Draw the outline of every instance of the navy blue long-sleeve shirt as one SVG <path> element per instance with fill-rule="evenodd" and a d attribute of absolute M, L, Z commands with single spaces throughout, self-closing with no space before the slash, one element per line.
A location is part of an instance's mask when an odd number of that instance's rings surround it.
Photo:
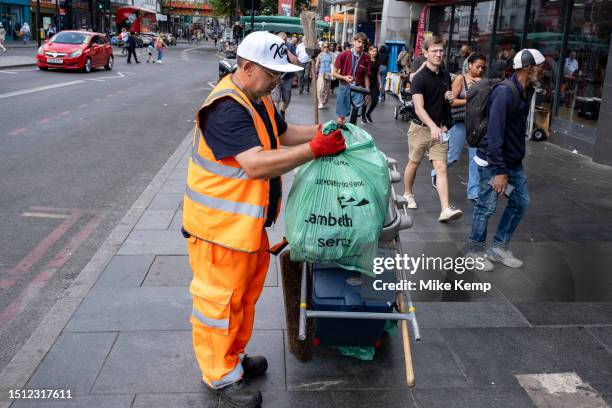
<path fill-rule="evenodd" d="M 529 108 L 528 98 L 517 78 L 515 73 L 511 78 L 519 91 L 516 109 L 512 110 L 513 102 L 512 90 L 506 85 L 499 85 L 493 89 L 489 102 L 489 108 L 487 132 L 479 145 L 477 154 L 479 158 L 485 160 L 491 168 L 495 169 L 496 174 L 506 174 L 507 168 L 515 168 L 521 164 L 525 154 L 526 121 Z"/>

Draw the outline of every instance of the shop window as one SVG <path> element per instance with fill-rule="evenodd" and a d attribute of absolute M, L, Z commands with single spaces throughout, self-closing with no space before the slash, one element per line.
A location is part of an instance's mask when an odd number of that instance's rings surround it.
<path fill-rule="evenodd" d="M 494 50 L 494 60 L 489 64 L 491 77 L 499 77 L 504 78 L 512 75 L 512 61 L 517 52 L 522 48 L 521 46 L 525 16 L 525 7 L 517 1 L 501 0 Z"/>
<path fill-rule="evenodd" d="M 449 42 L 450 27 L 452 7 L 445 7 L 442 20 L 439 25 L 439 32 L 444 38 L 447 47 L 450 47 L 449 54 L 449 71 L 457 74 L 461 68 L 465 57 L 460 54 L 461 46 L 469 44 L 469 21 L 471 6 L 456 6 L 454 10 L 454 14 L 453 32 Z"/>
<path fill-rule="evenodd" d="M 472 45 L 473 51 L 488 57 L 490 53 L 491 40 L 493 27 L 495 7 L 495 1 L 487 1 L 476 3 L 474 11 L 474 19 L 472 23 Z M 492 64 L 488 63 L 489 67 Z"/>
<path fill-rule="evenodd" d="M 567 53 L 563 57 L 559 107 L 557 116 L 578 125 L 596 128 L 598 119 L 610 43 L 610 35 L 612 20 L 612 1 L 604 0 L 582 0 L 574 3 L 570 22 Z"/>
<path fill-rule="evenodd" d="M 562 2 L 556 2 L 532 0 L 531 9 L 529 15 L 527 41 L 524 47 L 537 49 L 542 52 L 545 58 L 542 81 L 542 87 L 544 91 L 540 104 L 551 111 L 555 89 L 557 73 L 559 68 L 559 64 L 563 38 L 562 19 Z"/>

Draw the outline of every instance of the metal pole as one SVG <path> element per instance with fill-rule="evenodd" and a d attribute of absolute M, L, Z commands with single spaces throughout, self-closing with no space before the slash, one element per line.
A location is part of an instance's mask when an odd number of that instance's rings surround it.
<path fill-rule="evenodd" d="M 40 23 L 40 0 L 37 0 L 36 5 L 36 26 L 37 38 L 38 46 L 41 46 Z"/>
<path fill-rule="evenodd" d="M 59 32 L 60 21 L 59 4 L 59 0 L 55 0 L 55 10 L 56 14 L 55 19 L 55 31 L 58 32 Z"/>
<path fill-rule="evenodd" d="M 346 42 L 346 38 L 348 21 L 347 7 L 348 6 L 344 5 L 344 17 L 343 21 L 342 38 L 342 45 Z"/>
<path fill-rule="evenodd" d="M 500 5 L 502 0 L 496 0 L 495 5 L 493 24 L 492 31 L 490 47 L 489 61 L 491 62 L 495 61 L 495 43 L 496 39 L 497 25 L 499 14 Z M 493 74 L 493 70 L 488 70 L 489 77 Z"/>
<path fill-rule="evenodd" d="M 454 3 L 451 8 L 451 17 L 450 24 L 448 41 L 446 53 L 446 70 L 449 71 L 450 67 L 450 58 L 452 42 L 453 33 L 454 29 L 455 7 Z"/>
<path fill-rule="evenodd" d="M 471 4 L 470 14 L 468 26 L 468 43 L 470 47 L 471 48 L 472 48 L 472 44 L 473 24 L 476 3 L 473 1 Z"/>
<path fill-rule="evenodd" d="M 354 14 L 353 31 L 352 35 L 353 37 L 355 36 L 357 32 L 358 22 L 358 12 L 359 2 L 356 2 L 354 8 Z"/>
<path fill-rule="evenodd" d="M 255 14 L 254 7 L 254 0 L 251 0 L 250 20 L 251 30 L 252 33 L 254 30 L 254 18 Z"/>
<path fill-rule="evenodd" d="M 559 60 L 557 62 L 555 82 L 555 89 L 552 110 L 553 116 L 557 115 L 561 100 L 560 96 L 564 65 L 568 52 L 568 40 L 570 28 L 572 9 L 572 1 L 564 0 L 562 3 L 562 18 L 563 24 L 562 26 L 563 36 L 561 52 L 559 56 Z"/>
<path fill-rule="evenodd" d="M 526 0 L 525 9 L 525 13 L 523 29 L 523 33 L 521 43 L 521 49 L 526 48 L 527 41 L 527 37 L 529 26 L 529 20 L 531 8 L 531 0 Z"/>

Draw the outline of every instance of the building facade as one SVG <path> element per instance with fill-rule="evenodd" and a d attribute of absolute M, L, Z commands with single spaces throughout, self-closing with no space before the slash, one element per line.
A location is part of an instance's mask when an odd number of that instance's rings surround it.
<path fill-rule="evenodd" d="M 31 26 L 30 13 L 30 0 L 0 0 L 0 19 L 6 31 L 6 39 L 7 41 L 18 39 L 18 33 L 19 29 L 24 22 L 28 22 Z"/>
<path fill-rule="evenodd" d="M 612 0 L 560 0 L 556 1 L 534 0 L 447 1 L 433 0 L 426 2 L 407 2 L 396 0 L 385 0 L 385 6 L 390 2 L 396 9 L 400 3 L 404 11 L 413 6 L 411 16 L 405 19 L 405 31 L 409 33 L 407 43 L 414 48 L 415 40 L 416 9 L 420 7 L 426 7 L 426 31 L 443 36 L 447 42 L 446 64 L 451 71 L 457 71 L 459 48 L 468 43 L 473 50 L 486 56 L 488 61 L 488 73 L 491 78 L 512 74 L 509 62 L 521 48 L 537 48 L 544 54 L 546 61 L 544 65 L 543 93 L 537 102 L 551 112 L 551 125 L 549 141 L 591 157 L 597 162 L 612 165 L 612 93 L 612 67 L 609 63 L 611 46 L 610 36 L 612 29 Z M 406 39 L 404 38 L 388 38 L 391 33 L 388 29 L 387 40 Z"/>

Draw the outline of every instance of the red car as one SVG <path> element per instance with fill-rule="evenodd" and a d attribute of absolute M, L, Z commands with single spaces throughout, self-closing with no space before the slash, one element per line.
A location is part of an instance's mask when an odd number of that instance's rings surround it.
<path fill-rule="evenodd" d="M 37 66 L 42 70 L 47 70 L 50 68 L 60 68 L 77 70 L 81 70 L 85 72 L 90 72 L 94 69 L 102 66 L 107 70 L 111 70 L 113 66 L 114 60 L 112 47 L 104 34 L 100 33 L 84 31 L 61 31 L 55 35 L 38 49 L 37 58 Z"/>

